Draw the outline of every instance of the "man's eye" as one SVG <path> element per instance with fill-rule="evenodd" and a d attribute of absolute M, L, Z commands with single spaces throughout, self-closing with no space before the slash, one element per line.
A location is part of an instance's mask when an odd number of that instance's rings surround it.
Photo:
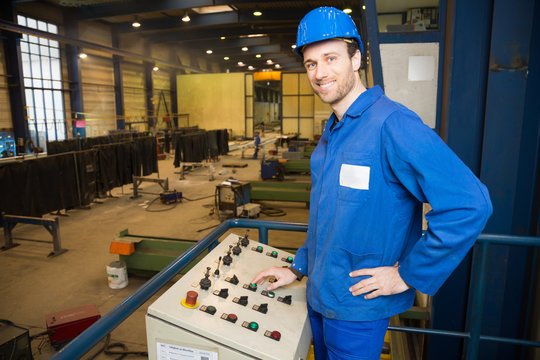
<path fill-rule="evenodd" d="M 336 60 L 336 58 L 334 57 L 329 57 L 328 60 L 330 62 L 332 62 Z"/>
<path fill-rule="evenodd" d="M 311 69 L 315 68 L 315 64 L 313 63 L 309 63 L 306 65 L 307 69 Z"/>

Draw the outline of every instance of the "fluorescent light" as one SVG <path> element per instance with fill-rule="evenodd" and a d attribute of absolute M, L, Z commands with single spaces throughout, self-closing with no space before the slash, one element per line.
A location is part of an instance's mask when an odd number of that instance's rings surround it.
<path fill-rule="evenodd" d="M 346 9 L 343 9 L 343 13 L 344 11 L 347 15 L 348 14 L 352 13 L 352 9 L 348 8 L 344 8 Z"/>
<path fill-rule="evenodd" d="M 206 50 L 207 55 L 208 54 L 212 54 L 213 52 L 213 51 L 209 49 L 210 50 Z"/>
<path fill-rule="evenodd" d="M 237 66 L 244 66 L 245 64 L 241 61 L 240 60 L 237 64 L 239 65 Z"/>
<path fill-rule="evenodd" d="M 225 36 L 221 36 L 220 38 L 221 40 L 225 40 L 227 38 Z"/>
<path fill-rule="evenodd" d="M 256 58 L 261 58 L 262 55 L 260 54 L 256 54 Z"/>
<path fill-rule="evenodd" d="M 266 64 L 273 64 L 273 61 L 270 59 L 269 58 L 266 62 L 268 63 Z"/>
<path fill-rule="evenodd" d="M 208 14 L 212 13 L 229 12 L 234 11 L 234 9 L 227 5 L 219 5 L 215 6 L 211 6 L 201 7 L 192 8 L 193 11 L 199 14 Z"/>
<path fill-rule="evenodd" d="M 257 10 L 253 12 L 253 15 L 256 16 L 261 16 L 262 14 L 262 12 L 261 11 L 257 11 Z"/>
<path fill-rule="evenodd" d="M 240 50 L 244 51 L 248 51 L 248 47 L 242 47 L 242 49 Z"/>
<path fill-rule="evenodd" d="M 281 67 L 280 64 L 275 64 L 275 68 L 280 68 Z"/>
<path fill-rule="evenodd" d="M 362 7 L 363 10 L 366 10 L 366 6 L 364 4 Z"/>
<path fill-rule="evenodd" d="M 132 24 L 132 27 L 137 28 L 141 27 L 141 25 L 139 21 L 135 20 Z"/>
<path fill-rule="evenodd" d="M 229 60 L 230 59 L 227 55 L 226 57 L 225 55 L 224 60 Z"/>
<path fill-rule="evenodd" d="M 87 54 L 83 52 L 82 52 L 80 53 L 79 54 L 79 58 L 83 59 L 87 58 Z"/>
<path fill-rule="evenodd" d="M 189 22 L 191 20 L 188 14 L 186 13 L 182 18 L 181 20 L 184 22 Z"/>

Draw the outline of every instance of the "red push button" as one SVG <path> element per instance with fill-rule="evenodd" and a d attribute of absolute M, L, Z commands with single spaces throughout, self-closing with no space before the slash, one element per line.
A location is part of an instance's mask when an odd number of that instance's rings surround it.
<path fill-rule="evenodd" d="M 281 337 L 281 336 L 280 332 L 276 331 L 272 331 L 271 336 L 274 339 L 279 341 Z"/>
<path fill-rule="evenodd" d="M 184 307 L 193 309 L 194 308 L 198 307 L 197 299 L 198 295 L 198 293 L 194 291 L 188 291 L 186 297 L 186 298 L 181 300 L 181 303 Z"/>

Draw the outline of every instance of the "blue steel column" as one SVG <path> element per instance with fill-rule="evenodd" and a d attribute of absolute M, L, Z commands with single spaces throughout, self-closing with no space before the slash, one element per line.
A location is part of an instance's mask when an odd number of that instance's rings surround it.
<path fill-rule="evenodd" d="M 171 112 L 173 115 L 172 119 L 173 123 L 173 128 L 178 128 L 178 118 L 176 114 L 178 114 L 177 83 L 177 76 L 178 74 L 176 70 L 172 69 L 171 68 L 169 73 L 170 79 L 170 88 L 171 108 Z"/>
<path fill-rule="evenodd" d="M 78 47 L 66 44 L 67 65 L 68 73 L 68 77 L 70 85 L 70 98 L 72 117 L 72 122 L 73 136 L 75 137 L 79 136 L 84 139 L 85 135 L 84 110 L 83 101 L 83 96 L 81 86 L 81 77 L 79 59 L 80 47 Z M 71 38 L 78 38 L 78 26 L 74 16 L 70 15 L 70 12 L 67 12 L 65 18 L 65 23 L 66 35 Z M 81 127 L 77 127 L 78 124 Z"/>
<path fill-rule="evenodd" d="M 154 131 L 155 123 L 154 105 L 152 100 L 153 96 L 153 80 L 152 75 L 154 64 L 148 62 L 144 62 L 145 82 L 146 102 L 148 131 Z"/>
<path fill-rule="evenodd" d="M 3 42 L 6 66 L 8 90 L 11 110 L 12 121 L 14 134 L 17 146 L 17 153 L 24 153 L 24 146 L 25 142 L 29 137 L 29 131 L 26 118 L 27 114 L 25 109 L 26 105 L 25 98 L 21 55 L 20 48 L 20 34 L 4 31 L 5 40 Z M 1 12 L 1 18 L 16 23 L 16 14 L 11 1 L 3 5 L 4 9 Z"/>
<path fill-rule="evenodd" d="M 363 39 L 364 44 L 370 43 L 368 47 L 364 47 L 364 51 L 369 50 L 370 63 L 372 71 L 374 84 L 372 85 L 379 85 L 383 88 L 383 78 L 378 35 L 378 25 L 376 4 L 376 0 L 360 0 L 361 6 L 365 3 L 367 20 L 367 39 Z"/>
<path fill-rule="evenodd" d="M 490 41 L 491 17 L 486 15 L 492 13 L 492 5 L 490 1 L 455 0 L 447 3 L 447 18 L 446 39 L 448 52 L 443 60 L 446 66 L 444 76 L 445 80 L 441 84 L 445 96 L 442 101 L 447 105 L 440 107 L 446 111 L 441 114 L 440 130 L 448 145 L 476 175 L 480 175 L 481 153 L 484 124 L 485 96 L 487 85 L 488 58 Z M 472 257 L 470 253 L 461 263 L 432 299 L 432 328 L 460 331 L 465 330 Z M 436 336 L 429 339 L 428 358 L 443 360 L 456 360 L 462 357 L 463 339 Z"/>
<path fill-rule="evenodd" d="M 113 65 L 114 81 L 115 97 L 116 119 L 117 129 L 125 129 L 125 117 L 124 98 L 123 85 L 122 68 L 122 64 L 123 56 L 113 55 Z M 119 48 L 119 42 L 118 35 L 113 33 L 112 38 L 113 47 Z"/>
<path fill-rule="evenodd" d="M 518 189 L 521 181 L 529 176 L 530 168 L 535 168 L 538 163 L 538 147 L 525 131 L 530 120 L 526 118 L 526 106 L 531 39 L 539 32 L 533 28 L 533 13 L 540 11 L 533 0 L 522 0 L 510 2 L 503 0 L 494 0 L 493 19 L 487 94 L 481 177 L 490 190 L 494 207 L 494 212 L 486 227 L 485 232 L 501 234 L 516 234 L 529 228 L 532 221 L 532 212 L 523 210 L 529 208 L 534 196 L 534 189 Z M 483 319 L 483 332 L 489 335 L 512 337 L 518 337 L 522 335 L 528 314 L 526 313 L 533 252 L 528 249 L 512 248 L 502 246 L 492 248 L 489 255 L 490 276 L 488 280 L 486 297 L 491 300 L 485 304 Z M 480 359 L 521 359 L 523 354 L 523 348 L 514 346 L 488 343 L 480 346 Z M 529 95 L 538 99 L 538 92 Z M 522 218 L 517 219 L 518 212 Z"/>

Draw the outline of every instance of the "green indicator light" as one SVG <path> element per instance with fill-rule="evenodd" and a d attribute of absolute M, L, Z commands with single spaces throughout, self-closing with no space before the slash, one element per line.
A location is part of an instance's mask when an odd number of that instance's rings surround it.
<path fill-rule="evenodd" d="M 263 249 L 262 246 L 258 246 L 257 249 L 262 250 Z"/>
<path fill-rule="evenodd" d="M 208 306 L 207 309 L 208 311 L 212 312 L 216 311 L 216 308 L 213 306 Z"/>
<path fill-rule="evenodd" d="M 272 253 L 273 255 L 277 255 L 277 251 L 273 251 Z"/>
<path fill-rule="evenodd" d="M 251 282 L 250 287 L 255 288 L 258 286 L 254 283 L 252 283 Z"/>
<path fill-rule="evenodd" d="M 275 293 L 271 291 L 267 294 L 271 297 L 274 297 L 275 295 Z"/>
<path fill-rule="evenodd" d="M 258 329 L 258 324 L 255 322 L 251 322 L 249 325 L 250 328 L 254 330 Z"/>
<path fill-rule="evenodd" d="M 293 258 L 289 256 L 287 259 L 288 261 L 292 261 L 293 259 Z"/>

